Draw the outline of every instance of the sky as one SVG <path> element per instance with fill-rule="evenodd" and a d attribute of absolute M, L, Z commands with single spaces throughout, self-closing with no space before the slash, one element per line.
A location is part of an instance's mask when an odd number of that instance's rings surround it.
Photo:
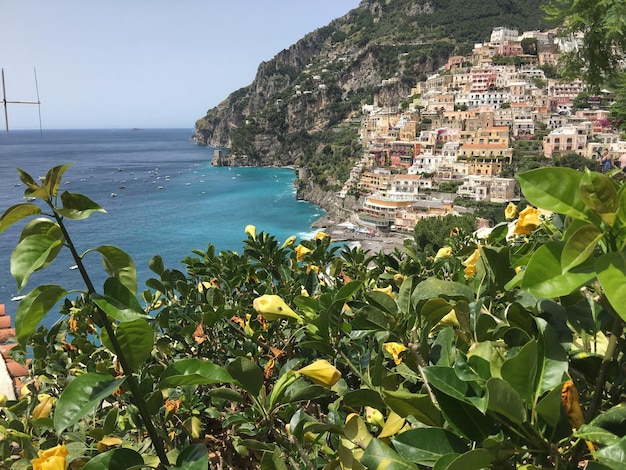
<path fill-rule="evenodd" d="M 360 0 L 142 0 L 1 0 L 2 22 L 0 29 L 0 67 L 4 69 L 7 101 L 37 101 L 36 72 L 43 129 L 120 128 L 193 128 L 195 122 L 234 91 L 251 83 L 261 62 L 271 60 L 277 53 L 295 43 L 307 33 L 324 26 L 359 5 Z M 9 129 L 39 129 L 39 119 L 36 105 L 8 104 Z M 0 114 L 0 124 L 4 127 L 4 116 Z"/>

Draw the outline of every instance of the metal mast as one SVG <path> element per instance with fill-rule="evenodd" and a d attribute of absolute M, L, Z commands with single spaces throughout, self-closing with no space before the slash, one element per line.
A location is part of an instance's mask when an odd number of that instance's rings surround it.
<path fill-rule="evenodd" d="M 17 101 L 7 100 L 5 78 L 4 70 L 3 67 L 1 71 L 2 83 L 2 88 L 3 96 L 2 103 L 4 110 L 5 124 L 5 128 L 7 133 L 9 132 L 8 113 L 8 104 L 34 104 L 38 105 L 39 116 L 39 120 L 40 134 L 42 131 L 40 105 L 39 93 L 37 80 L 36 69 L 34 69 L 35 84 L 37 97 L 37 101 Z"/>

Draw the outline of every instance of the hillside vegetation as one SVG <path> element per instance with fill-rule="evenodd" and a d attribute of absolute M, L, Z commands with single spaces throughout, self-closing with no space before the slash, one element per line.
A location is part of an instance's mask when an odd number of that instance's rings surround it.
<path fill-rule="evenodd" d="M 309 166 L 321 185 L 331 187 L 341 181 L 352 161 L 361 155 L 357 139 L 361 105 L 376 103 L 382 106 L 396 105 L 408 96 L 413 86 L 445 63 L 450 55 L 467 53 L 475 42 L 488 40 L 492 29 L 497 26 L 515 27 L 521 30 L 545 28 L 549 26 L 544 17 L 538 0 L 498 0 L 474 3 L 471 8 L 459 0 L 420 1 L 397 0 L 386 2 L 367 0 L 346 15 L 311 33 L 267 62 L 260 64 L 254 82 L 236 91 L 196 122 L 196 139 L 199 144 L 227 147 L 230 151 L 229 165 L 295 165 Z"/>

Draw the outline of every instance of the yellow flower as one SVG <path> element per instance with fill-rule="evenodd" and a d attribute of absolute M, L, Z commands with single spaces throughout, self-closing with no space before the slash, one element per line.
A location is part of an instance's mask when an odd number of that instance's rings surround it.
<path fill-rule="evenodd" d="M 469 279 L 476 274 L 476 264 L 480 256 L 481 249 L 481 245 L 479 245 L 470 256 L 465 260 L 460 263 L 467 268 L 464 269 L 465 277 Z"/>
<path fill-rule="evenodd" d="M 304 297 L 309 297 L 309 294 L 306 288 L 302 288 L 301 291 L 300 295 Z"/>
<path fill-rule="evenodd" d="M 304 375 L 316 384 L 329 388 L 336 384 L 341 377 L 340 371 L 338 370 L 326 360 L 317 360 L 311 364 L 296 371 L 297 374 Z"/>
<path fill-rule="evenodd" d="M 56 399 L 47 394 L 39 394 L 38 399 L 39 403 L 35 407 L 32 412 L 31 415 L 33 419 L 47 418 L 50 414 L 54 403 Z"/>
<path fill-rule="evenodd" d="M 312 251 L 312 250 L 300 244 L 295 249 L 297 257 L 297 260 L 300 261 L 304 258 L 304 256 Z"/>
<path fill-rule="evenodd" d="M 391 355 L 396 365 L 398 365 L 403 361 L 400 357 L 401 353 L 407 350 L 407 349 L 403 344 L 395 342 L 390 342 L 382 344 L 387 353 Z"/>
<path fill-rule="evenodd" d="M 308 274 L 312 271 L 316 272 L 314 273 L 319 273 L 320 271 L 320 270 L 319 266 L 314 265 L 310 264 L 307 264 L 306 267 L 306 273 Z"/>
<path fill-rule="evenodd" d="M 507 220 L 511 220 L 514 218 L 518 215 L 517 206 L 511 202 L 509 202 L 509 203 L 505 210 L 505 217 Z"/>
<path fill-rule="evenodd" d="M 256 237 L 256 227 L 253 225 L 250 224 L 245 227 L 245 233 L 254 240 Z"/>
<path fill-rule="evenodd" d="M 366 406 L 365 409 L 365 418 L 366 422 L 377 426 L 382 429 L 385 423 L 384 415 L 377 409 L 372 407 Z"/>
<path fill-rule="evenodd" d="M 324 232 L 320 231 L 318 232 L 317 232 L 314 238 L 316 240 L 322 240 L 329 237 L 329 234 L 328 234 Z"/>
<path fill-rule="evenodd" d="M 443 259 L 447 259 L 451 257 L 452 253 L 452 248 L 449 246 L 445 246 L 441 248 L 440 248 L 437 253 L 434 260 L 437 261 Z"/>
<path fill-rule="evenodd" d="M 455 310 L 456 309 L 452 309 L 449 313 L 442 317 L 439 323 L 445 325 L 460 327 L 457 317 Z"/>
<path fill-rule="evenodd" d="M 287 238 L 281 247 L 283 249 L 287 247 L 287 246 L 291 246 L 295 241 L 297 237 L 295 236 L 291 236 Z"/>
<path fill-rule="evenodd" d="M 540 211 L 533 207 L 529 206 L 522 210 L 519 214 L 517 222 L 513 231 L 513 234 L 518 235 L 527 235 L 537 229 L 541 223 L 539 219 Z"/>
<path fill-rule="evenodd" d="M 97 443 L 97 449 L 99 453 L 103 453 L 107 451 L 112 447 L 118 446 L 122 444 L 122 440 L 117 437 L 105 437 Z"/>
<path fill-rule="evenodd" d="M 45 450 L 40 450 L 38 453 L 39 457 L 30 461 L 34 470 L 67 470 L 68 466 L 67 457 L 70 454 L 65 445 L 58 445 L 58 446 Z"/>
<path fill-rule="evenodd" d="M 280 296 L 275 295 L 266 294 L 253 300 L 253 308 L 266 320 L 269 321 L 286 318 L 292 318 L 300 321 L 303 319 L 289 307 Z"/>
<path fill-rule="evenodd" d="M 392 286 L 390 285 L 387 286 L 383 288 L 375 287 L 374 286 L 374 291 L 380 292 L 384 293 L 388 295 L 393 299 L 395 298 L 395 294 L 392 290 Z"/>

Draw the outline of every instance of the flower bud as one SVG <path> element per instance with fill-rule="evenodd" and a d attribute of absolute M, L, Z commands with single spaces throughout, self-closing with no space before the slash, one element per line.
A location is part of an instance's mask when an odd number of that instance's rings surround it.
<path fill-rule="evenodd" d="M 338 370 L 326 360 L 317 360 L 311 364 L 296 371 L 297 374 L 304 375 L 316 384 L 329 388 L 336 384 L 341 377 L 340 371 Z"/>
<path fill-rule="evenodd" d="M 372 407 L 366 406 L 365 409 L 365 414 L 366 422 L 377 426 L 382 429 L 384 427 L 385 423 L 384 415 L 377 409 Z"/>
<path fill-rule="evenodd" d="M 280 296 L 275 295 L 266 294 L 253 300 L 253 308 L 267 321 L 292 318 L 300 322 L 303 319 L 289 307 Z"/>
<path fill-rule="evenodd" d="M 516 217 L 518 213 L 517 206 L 511 202 L 509 202 L 509 203 L 505 210 L 505 219 L 510 220 Z"/>
<path fill-rule="evenodd" d="M 437 253 L 435 257 L 435 261 L 437 261 L 443 259 L 447 259 L 451 257 L 452 255 L 452 248 L 449 246 L 445 246 L 441 248 L 440 248 Z"/>
<path fill-rule="evenodd" d="M 244 231 L 250 238 L 255 239 L 256 239 L 256 227 L 253 225 L 250 224 L 246 226 Z"/>
<path fill-rule="evenodd" d="M 35 419 L 45 418 L 49 417 L 54 403 L 56 399 L 47 394 L 39 394 L 38 399 L 39 403 L 36 405 L 31 414 L 32 418 Z"/>

